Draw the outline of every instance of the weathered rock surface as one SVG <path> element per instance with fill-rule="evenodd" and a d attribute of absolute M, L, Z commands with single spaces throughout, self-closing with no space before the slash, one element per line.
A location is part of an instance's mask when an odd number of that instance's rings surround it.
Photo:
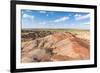
<path fill-rule="evenodd" d="M 39 62 L 43 61 L 41 62 L 48 61 L 61 61 L 74 60 L 78 60 L 89 59 L 90 55 L 89 42 L 83 40 L 79 38 L 78 38 L 72 34 L 67 32 L 56 32 L 58 33 L 54 33 L 49 35 L 45 37 L 38 38 L 34 40 L 28 41 L 22 43 L 22 63 L 33 62 Z"/>

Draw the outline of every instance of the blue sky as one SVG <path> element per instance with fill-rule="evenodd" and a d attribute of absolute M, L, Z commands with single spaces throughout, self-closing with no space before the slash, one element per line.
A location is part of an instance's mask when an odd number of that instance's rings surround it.
<path fill-rule="evenodd" d="M 90 27 L 90 14 L 85 12 L 67 12 L 53 11 L 44 11 L 40 10 L 42 11 L 38 10 L 33 10 L 23 9 L 25 10 L 21 10 L 21 20 L 22 28 L 47 28 L 51 29 L 49 28 L 56 29 L 64 29 L 68 28 L 73 29 L 89 29 Z"/>

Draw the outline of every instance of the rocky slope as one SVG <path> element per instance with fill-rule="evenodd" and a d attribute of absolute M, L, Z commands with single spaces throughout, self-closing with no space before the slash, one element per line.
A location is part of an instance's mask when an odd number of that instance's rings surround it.
<path fill-rule="evenodd" d="M 78 38 L 72 34 L 68 32 L 55 32 L 57 33 L 53 33 L 44 37 L 40 37 L 36 39 L 30 40 L 32 41 L 27 41 L 22 43 L 22 47 L 21 51 L 22 49 L 21 57 L 22 63 L 38 62 L 53 61 L 60 61 L 75 60 L 80 60 L 89 59 L 90 55 L 89 42 L 86 41 L 79 38 Z"/>

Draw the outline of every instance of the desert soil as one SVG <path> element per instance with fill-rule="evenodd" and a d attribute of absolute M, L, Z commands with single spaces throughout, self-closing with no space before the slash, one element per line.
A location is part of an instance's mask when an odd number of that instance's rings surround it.
<path fill-rule="evenodd" d="M 45 30 L 47 31 L 31 31 L 25 32 L 27 31 L 22 32 L 22 37 L 21 35 L 22 40 L 20 41 L 22 41 L 21 48 L 21 62 L 23 63 L 40 62 L 57 61 L 61 61 L 78 60 L 85 60 L 90 58 L 90 36 L 89 31 L 63 31 L 59 32 L 61 31 L 49 31 Z"/>

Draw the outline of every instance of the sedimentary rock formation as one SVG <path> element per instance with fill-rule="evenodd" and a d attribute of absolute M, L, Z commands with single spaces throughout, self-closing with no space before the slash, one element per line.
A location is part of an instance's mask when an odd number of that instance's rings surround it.
<path fill-rule="evenodd" d="M 27 41 L 22 43 L 22 56 L 21 54 L 22 59 L 22 63 L 33 62 L 37 62 L 52 61 L 61 61 L 74 60 L 78 60 L 89 59 L 90 55 L 89 48 L 89 42 L 83 40 L 79 38 L 68 32 L 55 32 L 57 33 L 53 33 L 44 37 L 40 37 L 32 40 L 31 41 Z"/>

